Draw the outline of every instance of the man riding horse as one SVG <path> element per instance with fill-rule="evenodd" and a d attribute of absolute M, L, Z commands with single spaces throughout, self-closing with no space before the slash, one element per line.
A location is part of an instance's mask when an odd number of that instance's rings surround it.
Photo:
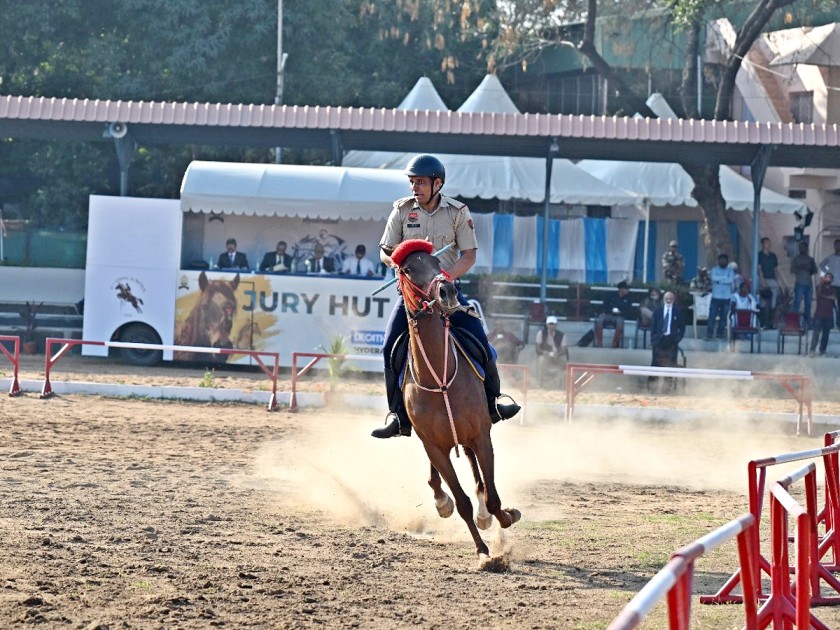
<path fill-rule="evenodd" d="M 473 222 L 468 207 L 455 199 L 439 194 L 446 178 L 444 166 L 435 156 L 419 154 L 410 161 L 404 172 L 408 177 L 412 195 L 395 201 L 380 243 L 380 258 L 385 265 L 398 270 L 398 263 L 391 258 L 394 248 L 405 240 L 422 239 L 430 241 L 435 252 L 450 244 L 455 246 L 440 255 L 441 267 L 455 280 L 469 271 L 476 259 L 477 245 Z M 391 423 L 372 432 L 373 437 L 382 438 L 411 435 L 411 425 L 404 407 L 399 379 L 403 365 L 392 365 L 392 352 L 396 343 L 408 330 L 406 310 L 401 296 L 397 301 L 386 328 L 384 352 L 386 390 L 390 412 L 386 419 Z M 451 316 L 452 325 L 465 330 L 483 347 L 486 359 L 482 366 L 485 373 L 484 386 L 491 418 L 494 423 L 514 416 L 521 408 L 516 403 L 499 405 L 500 383 L 494 351 L 488 341 L 480 319 L 469 312 L 458 312 Z M 469 304 L 459 290 L 458 299 L 463 306 Z"/>

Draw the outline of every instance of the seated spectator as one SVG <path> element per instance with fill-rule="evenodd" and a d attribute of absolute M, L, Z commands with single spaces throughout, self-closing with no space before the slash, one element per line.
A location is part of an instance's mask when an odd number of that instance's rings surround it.
<path fill-rule="evenodd" d="M 496 317 L 493 329 L 488 336 L 490 342 L 497 354 L 497 363 L 504 363 L 513 364 L 517 362 L 519 351 L 525 346 L 524 342 L 515 335 L 506 329 L 504 320 Z"/>
<path fill-rule="evenodd" d="M 595 347 L 603 347 L 603 331 L 605 326 L 614 326 L 615 332 L 612 342 L 612 348 L 620 348 L 622 339 L 625 319 L 631 318 L 633 313 L 633 307 L 629 292 L 627 281 L 621 281 L 617 286 L 617 292 L 606 297 L 603 310 L 596 320 L 594 329 Z"/>
<path fill-rule="evenodd" d="M 537 356 L 538 372 L 541 386 L 546 376 L 553 371 L 562 370 L 565 366 L 568 353 L 565 334 L 557 329 L 557 317 L 549 315 L 546 319 L 546 326 L 537 333 L 535 340 L 535 348 Z"/>
<path fill-rule="evenodd" d="M 371 276 L 375 275 L 374 265 L 372 261 L 366 258 L 366 248 L 364 244 L 358 244 L 355 249 L 355 254 L 353 258 L 348 258 L 344 261 L 341 274 L 350 274 L 360 276 Z"/>
<path fill-rule="evenodd" d="M 729 269 L 733 270 L 732 290 L 735 294 L 738 292 L 740 287 L 744 282 L 744 277 L 740 272 L 738 263 L 734 261 L 730 261 L 728 265 Z"/>
<path fill-rule="evenodd" d="M 277 243 L 275 251 L 271 252 L 266 252 L 260 265 L 260 271 L 283 272 L 287 272 L 291 270 L 292 266 L 292 257 L 286 253 L 287 243 L 281 240 Z"/>
<path fill-rule="evenodd" d="M 648 296 L 644 298 L 640 306 L 640 325 L 645 326 L 651 326 L 655 310 L 662 305 L 662 295 L 660 290 L 656 287 L 651 287 L 649 291 Z"/>
<path fill-rule="evenodd" d="M 228 238 L 226 242 L 226 251 L 220 254 L 217 266 L 221 269 L 243 269 L 247 270 L 249 267 L 246 255 L 237 251 L 237 241 L 233 238 Z"/>
<path fill-rule="evenodd" d="M 304 262 L 306 273 L 317 273 L 321 274 L 334 273 L 335 269 L 333 258 L 325 256 L 324 246 L 320 243 L 316 243 L 313 252 L 313 256 Z"/>
<path fill-rule="evenodd" d="M 736 323 L 736 311 L 748 310 L 753 312 L 750 318 L 750 327 L 757 327 L 757 315 L 759 308 L 757 300 L 749 291 L 749 283 L 745 281 L 741 283 L 737 292 L 732 294 L 731 301 L 731 320 L 733 327 Z M 740 335 L 742 338 L 744 335 Z"/>

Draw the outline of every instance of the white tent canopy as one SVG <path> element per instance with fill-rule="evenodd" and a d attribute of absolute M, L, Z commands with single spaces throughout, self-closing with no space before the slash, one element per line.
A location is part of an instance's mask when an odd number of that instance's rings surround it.
<path fill-rule="evenodd" d="M 636 193 L 649 200 L 651 206 L 663 206 L 667 205 L 697 207 L 697 202 L 691 195 L 694 185 L 691 178 L 680 165 L 669 163 L 657 163 L 587 160 L 583 160 L 577 163 L 578 168 L 610 184 Z M 728 209 L 737 210 L 752 210 L 754 203 L 753 183 L 726 166 L 720 166 L 720 177 L 721 191 Z M 805 204 L 765 188 L 761 192 L 761 208 L 766 212 L 790 214 L 797 212 L 804 214 L 807 210 Z"/>
<path fill-rule="evenodd" d="M 405 176 L 395 171 L 339 167 L 211 162 L 193 161 L 186 170 L 181 188 L 181 206 L 184 211 L 225 213 L 264 216 L 286 216 L 341 220 L 383 219 L 388 216 L 394 201 L 410 193 Z"/>
<path fill-rule="evenodd" d="M 538 158 L 453 154 L 438 154 L 446 169 L 445 193 L 456 197 L 506 200 L 521 199 L 539 203 L 545 200 L 545 160 Z M 555 159 L 552 166 L 551 202 L 588 205 L 635 205 L 641 201 L 637 195 L 608 184 L 581 171 L 569 160 Z M 458 110 L 459 112 L 508 113 L 520 113 L 496 76 L 489 73 Z M 388 162 L 378 164 L 382 169 L 403 169 L 414 153 L 394 154 Z M 354 164 L 362 163 L 358 155 L 354 160 Z"/>
<path fill-rule="evenodd" d="M 449 111 L 428 77 L 421 77 L 396 109 L 408 111 Z M 402 159 L 403 154 L 398 152 L 376 151 L 363 151 L 355 150 L 347 153 L 342 160 L 342 165 L 350 167 L 379 168 L 396 168 L 392 164 L 397 160 Z M 405 166 L 404 162 L 398 166 Z"/>

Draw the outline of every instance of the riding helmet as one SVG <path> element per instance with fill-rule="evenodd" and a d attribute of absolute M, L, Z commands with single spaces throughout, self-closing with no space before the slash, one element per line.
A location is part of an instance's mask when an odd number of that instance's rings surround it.
<path fill-rule="evenodd" d="M 408 176 L 421 177 L 429 177 L 433 180 L 437 178 L 441 179 L 442 183 L 445 182 L 445 169 L 442 163 L 436 157 L 426 154 L 421 154 L 412 158 L 404 170 L 404 174 Z"/>

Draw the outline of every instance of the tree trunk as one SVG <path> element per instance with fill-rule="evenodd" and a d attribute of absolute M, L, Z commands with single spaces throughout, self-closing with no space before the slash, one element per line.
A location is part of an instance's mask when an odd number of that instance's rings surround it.
<path fill-rule="evenodd" d="M 718 254 L 725 253 L 734 260 L 733 245 L 730 236 L 725 211 L 725 202 L 720 191 L 719 164 L 707 164 L 699 166 L 683 164 L 683 167 L 692 178 L 695 184 L 693 195 L 700 206 L 704 218 L 702 234 L 706 253 L 706 263 L 709 268 L 716 264 Z"/>

